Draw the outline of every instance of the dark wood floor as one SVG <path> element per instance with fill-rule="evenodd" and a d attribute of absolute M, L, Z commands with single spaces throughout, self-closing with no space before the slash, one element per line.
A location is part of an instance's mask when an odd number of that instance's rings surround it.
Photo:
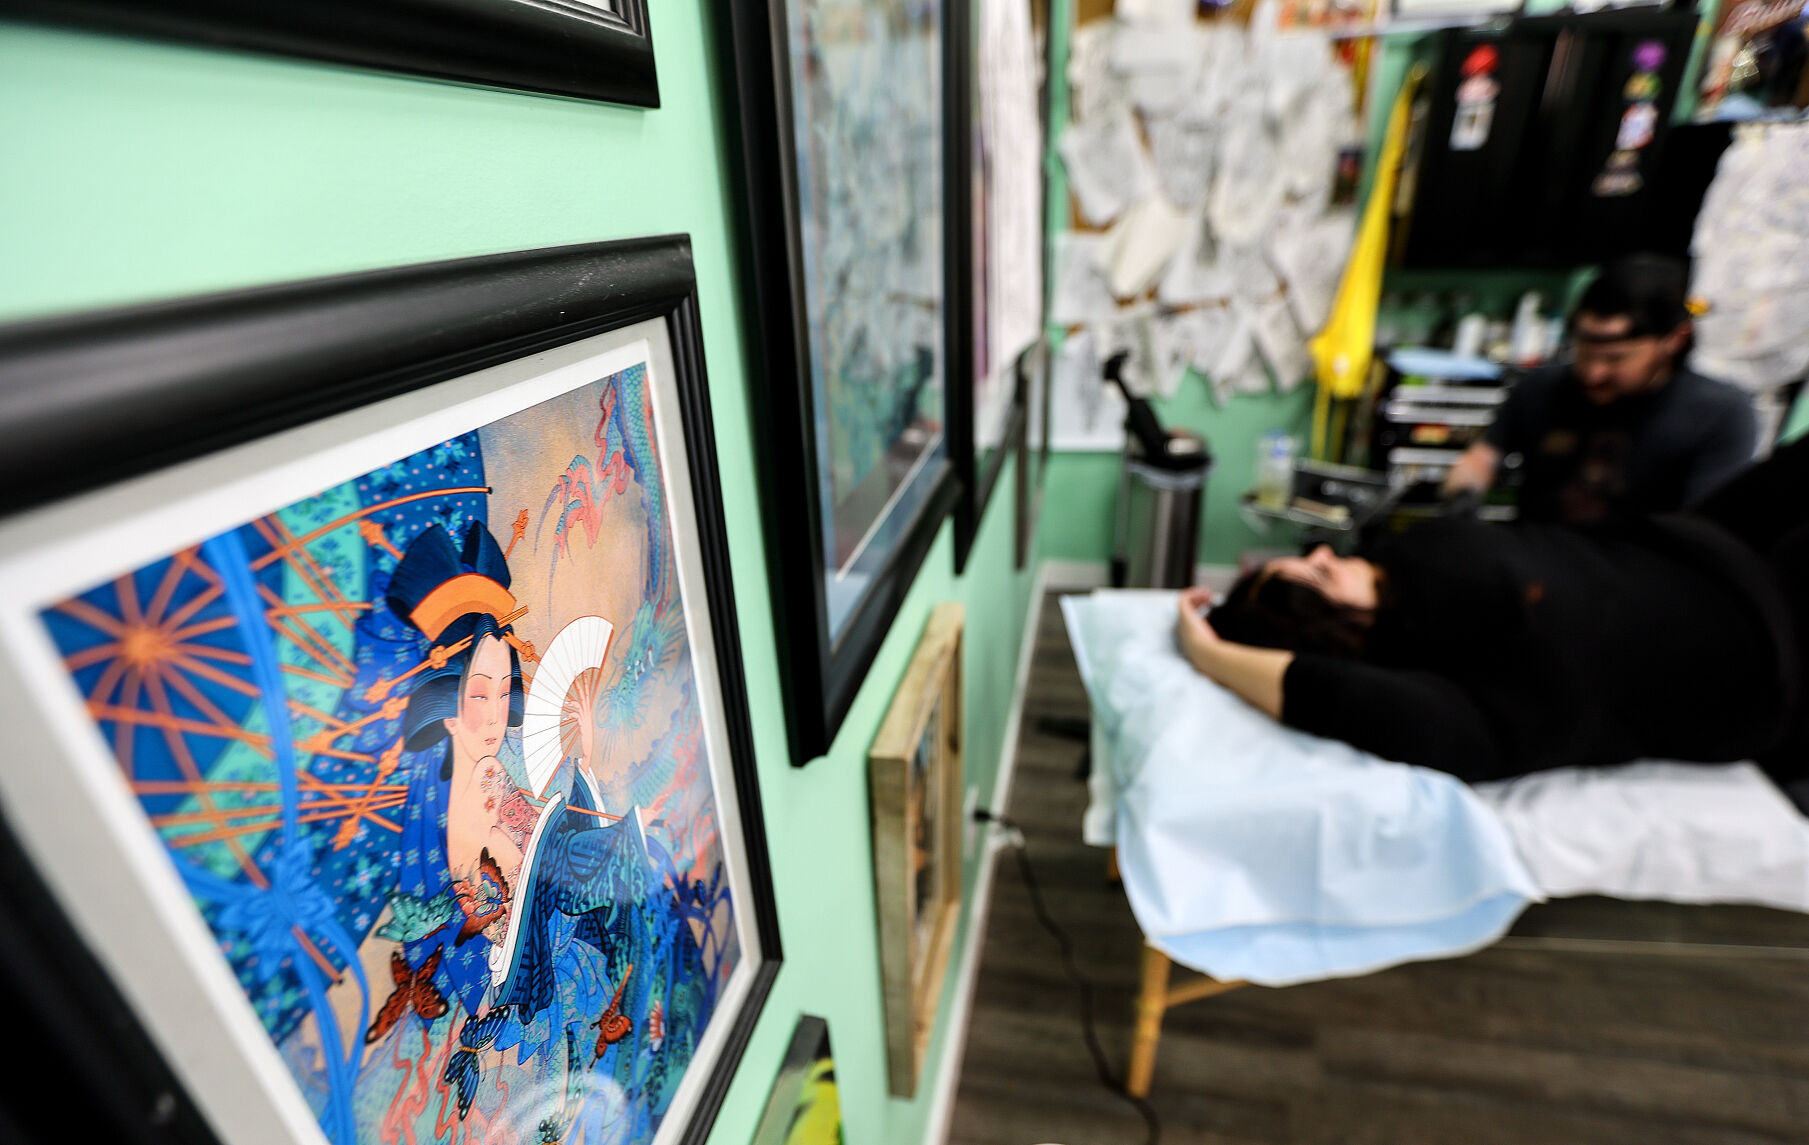
<path fill-rule="evenodd" d="M 1508 942 L 1468 958 L 1413 964 L 1369 976 L 1281 989 L 1247 988 L 1171 1011 L 1166 1018 L 1151 1097 L 1165 1143 L 1339 1143 L 1345 1145 L 1560 1143 L 1567 1145 L 1809 1142 L 1809 917 L 1754 908 L 1687 908 L 1584 898 L 1529 910 Z M 1001 854 L 950 1139 L 954 1145 L 1118 1145 L 1144 1140 L 1138 1113 L 1099 1084 L 1082 1040 L 1079 993 L 1064 976 L 1053 940 L 1036 923 L 1017 866 Z M 1123 1070 L 1141 939 L 1121 891 L 1105 881 L 1103 854 L 1078 841 L 1085 791 L 1075 774 L 1083 745 L 1051 726 L 1085 719 L 1086 703 L 1053 596 L 1041 616 L 1008 814 L 1024 828 L 1034 869 L 1052 913 L 1075 939 L 1080 964 L 1097 984 L 1097 1027 L 1114 1069 Z M 1591 949 L 1592 937 L 1660 939 L 1641 953 Z"/>

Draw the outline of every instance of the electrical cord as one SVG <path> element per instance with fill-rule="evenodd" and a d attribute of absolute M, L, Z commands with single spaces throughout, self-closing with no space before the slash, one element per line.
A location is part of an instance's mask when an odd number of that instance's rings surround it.
<path fill-rule="evenodd" d="M 1029 859 L 1026 839 L 1021 828 L 1011 820 L 979 807 L 972 813 L 976 821 L 996 824 L 1004 829 L 1029 896 L 1034 915 L 1059 946 L 1064 971 L 1080 992 L 1083 1037 L 1102 1085 L 1134 1107 L 1147 1124 L 1146 1145 L 1159 1145 L 1160 1125 L 1154 1108 L 1145 1099 L 1129 1094 L 1124 1082 L 1111 1068 L 1097 1033 L 1094 1012 L 1094 985 L 1077 963 L 1071 938 L 1049 913 Z"/>

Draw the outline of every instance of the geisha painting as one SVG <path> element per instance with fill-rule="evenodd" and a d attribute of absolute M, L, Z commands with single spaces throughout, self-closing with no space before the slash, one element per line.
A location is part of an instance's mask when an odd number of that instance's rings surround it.
<path fill-rule="evenodd" d="M 331 1142 L 643 1142 L 656 1138 L 745 952 L 723 839 L 722 814 L 671 517 L 669 472 L 656 434 L 648 360 L 641 360 L 333 485 L 46 606 L 39 616 L 109 751 L 258 1019 Z"/>

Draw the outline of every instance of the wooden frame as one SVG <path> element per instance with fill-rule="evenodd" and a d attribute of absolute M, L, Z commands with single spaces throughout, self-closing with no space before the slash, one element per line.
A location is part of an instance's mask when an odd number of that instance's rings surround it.
<path fill-rule="evenodd" d="M 32 0 L 8 0 L 7 14 L 86 29 L 98 28 L 219 47 L 241 48 L 481 85 L 650 107 L 660 106 L 646 0 L 360 0 L 355 4 L 326 4 L 313 0 Z"/>
<path fill-rule="evenodd" d="M 899 8 L 874 52 L 922 53 L 881 86 L 893 101 L 884 108 L 840 106 L 821 124 L 804 123 L 802 116 L 841 97 L 816 61 L 793 59 L 794 41 L 827 52 L 815 38 L 819 0 L 736 0 L 721 22 L 734 75 L 726 97 L 740 109 L 735 155 L 742 213 L 745 326 L 753 361 L 754 413 L 792 763 L 800 767 L 827 752 L 959 489 L 948 434 L 959 342 L 951 333 L 965 265 L 960 231 L 943 208 L 963 192 L 949 158 L 955 128 L 948 113 L 959 70 L 945 66 L 960 4 L 951 0 Z M 852 432 L 842 432 L 841 409 L 864 402 L 899 410 L 904 429 L 888 423 L 877 463 L 858 412 Z M 895 192 L 914 243 L 863 225 L 875 199 Z M 921 151 L 890 167 L 863 152 L 902 138 Z M 889 179 L 866 194 L 827 181 L 880 171 Z M 865 441 L 859 463 L 837 464 L 838 449 Z M 912 76 L 939 73 L 940 88 L 911 89 Z M 836 133 L 862 116 L 884 130 Z M 865 496 L 870 479 L 891 490 L 884 498 Z M 798 91 L 794 75 L 825 85 L 814 91 Z M 921 182 L 896 183 L 914 171 L 923 171 Z"/>
<path fill-rule="evenodd" d="M 114 1109 L 143 1111 L 148 1090 L 163 1121 L 235 1141 L 350 1142 L 369 1113 L 365 1080 L 385 1072 L 382 1056 L 442 1055 L 436 1097 L 391 1112 L 434 1140 L 433 1120 L 561 1118 L 601 1097 L 590 1070 L 640 1071 L 640 1050 L 667 1051 L 654 1104 L 620 1106 L 659 1143 L 704 1141 L 779 968 L 780 955 L 688 237 L 667 236 L 456 260 L 61 318 L 0 329 L 0 707 L 16 749 L 0 767 L 0 854 L 17 847 L 48 892 L 27 898 L 36 965 L 4 991 L 64 1034 L 60 1065 Z M 479 795 L 456 794 L 467 710 L 457 633 L 449 624 L 480 623 L 464 641 L 474 681 L 480 655 L 509 668 Z M 615 616 L 585 674 L 544 704 L 568 632 L 592 633 L 598 613 Z M 555 1096 L 489 1076 L 536 1052 L 571 1084 Z M 590 856 L 632 907 L 570 905 L 592 877 L 560 856 Z M 486 792 L 484 864 L 457 865 L 455 830 Z M 646 743 L 685 745 L 642 795 L 632 771 Z M 668 669 L 644 689 L 626 666 L 657 631 Z M 435 535 L 462 535 L 443 580 L 418 575 Z M 598 536 L 631 556 L 614 572 L 578 556 Z M 428 608 L 450 586 L 482 582 L 463 610 Z M 612 738 L 597 756 L 561 696 Z M 531 737 L 552 728 L 552 771 L 540 781 Z M 566 437 L 614 479 L 585 485 Z M 623 958 L 665 942 L 637 975 Z M 447 728 L 417 745 L 444 702 Z M 519 863 L 494 860 L 514 831 Z M 529 1021 L 567 1035 L 534 1043 Z M 640 808 L 653 795 L 665 799 L 658 822 Z M 440 586 L 412 604 L 410 584 Z"/>
<path fill-rule="evenodd" d="M 963 606 L 951 602 L 936 606 L 869 753 L 876 890 L 885 1009 L 889 1087 L 894 1097 L 913 1097 L 933 1028 L 960 912 L 963 826 L 961 821 L 964 760 L 962 697 Z"/>

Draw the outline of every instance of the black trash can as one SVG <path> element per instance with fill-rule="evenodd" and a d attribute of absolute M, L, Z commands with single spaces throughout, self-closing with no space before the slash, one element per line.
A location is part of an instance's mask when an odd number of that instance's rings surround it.
<path fill-rule="evenodd" d="M 1205 484 L 1213 460 L 1205 440 L 1198 434 L 1178 429 L 1167 434 L 1163 456 L 1150 457 L 1134 435 L 1128 438 L 1122 465 L 1116 508 L 1115 539 L 1111 575 L 1113 587 L 1150 588 L 1185 588 L 1193 583 Z"/>

